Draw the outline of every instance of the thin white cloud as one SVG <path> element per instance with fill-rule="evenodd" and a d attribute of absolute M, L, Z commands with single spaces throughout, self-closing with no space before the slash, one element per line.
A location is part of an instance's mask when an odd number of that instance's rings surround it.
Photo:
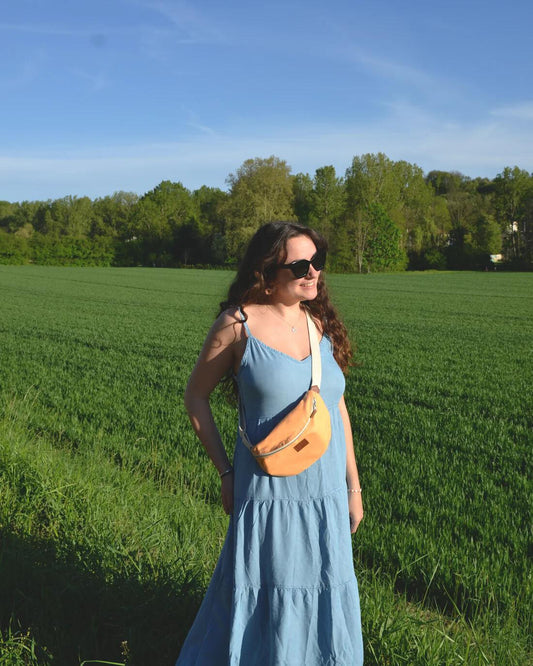
<path fill-rule="evenodd" d="M 131 0 L 129 4 L 147 11 L 151 16 L 149 21 L 145 20 L 140 28 L 140 46 L 143 54 L 150 59 L 155 60 L 167 66 L 174 66 L 175 51 L 177 46 L 192 46 L 223 43 L 227 41 L 221 30 L 196 11 L 192 6 L 182 2 L 173 3 L 156 0 Z"/>
<path fill-rule="evenodd" d="M 402 63 L 398 61 L 393 61 L 380 57 L 354 50 L 353 55 L 354 60 L 365 67 L 371 72 L 387 79 L 393 80 L 399 83 L 405 83 L 412 86 L 426 90 L 435 85 L 435 79 L 422 70 Z"/>
<path fill-rule="evenodd" d="M 86 37 L 97 42 L 111 35 L 137 34 L 142 28 L 142 26 L 125 26 L 115 27 L 103 26 L 85 27 L 81 28 L 65 25 L 39 24 L 26 23 L 14 24 L 0 22 L 0 31 L 12 33 L 15 32 L 42 35 L 56 37 L 62 36 L 67 37 Z"/>
<path fill-rule="evenodd" d="M 352 26 L 337 21 L 330 18 L 325 18 L 326 32 L 328 36 L 328 43 L 325 52 L 337 59 L 342 63 L 350 63 L 369 74 L 392 82 L 424 90 L 435 85 L 435 77 L 430 75 L 420 66 L 406 63 L 402 58 L 403 49 L 395 46 L 395 34 L 382 34 L 379 39 L 373 39 L 370 32 L 366 31 L 364 25 Z"/>
<path fill-rule="evenodd" d="M 365 50 L 359 47 L 341 44 L 331 50 L 343 64 L 349 63 L 356 69 L 358 74 L 362 73 L 368 77 L 373 83 L 380 82 L 383 90 L 379 94 L 382 99 L 390 99 L 397 95 L 406 100 L 425 100 L 429 104 L 438 107 L 464 106 L 465 97 L 468 93 L 460 81 L 441 76 L 433 71 L 429 71 L 402 61 L 400 56 L 394 60 L 378 54 L 371 49 Z"/>
<path fill-rule="evenodd" d="M 213 136 L 217 133 L 211 128 L 207 126 L 193 120 L 191 120 L 187 122 L 188 126 L 201 132 L 208 135 Z"/>
<path fill-rule="evenodd" d="M 0 80 L 4 89 L 8 91 L 26 88 L 38 79 L 43 68 L 46 58 L 46 52 L 42 49 L 38 49 L 31 52 L 26 53 L 22 61 L 18 64 L 11 67 L 11 69 L 5 71 Z"/>
<path fill-rule="evenodd" d="M 138 24 L 117 26 L 101 25 L 96 25 L 92 27 L 77 27 L 65 25 L 39 24 L 16 24 L 0 23 L 0 32 L 36 34 L 51 37 L 84 38 L 91 42 L 96 47 L 106 46 L 115 37 L 120 37 L 144 39 L 150 42 L 156 43 L 162 40 L 171 38 L 175 44 L 197 43 L 198 40 L 187 35 L 176 36 L 176 26 L 169 25 L 165 27 L 144 22 Z"/>
<path fill-rule="evenodd" d="M 90 32 L 86 30 L 74 29 L 70 27 L 65 27 L 41 24 L 15 24 L 0 22 L 0 31 L 3 31 L 11 33 L 15 32 L 46 35 L 53 36 L 77 36 L 90 34 Z"/>
<path fill-rule="evenodd" d="M 105 75 L 99 72 L 94 73 L 70 67 L 69 72 L 89 84 L 89 88 L 91 92 L 99 92 L 110 86 L 109 85 L 109 80 Z"/>
<path fill-rule="evenodd" d="M 213 136 L 216 134 L 215 130 L 211 127 L 208 126 L 203 123 L 196 112 L 182 104 L 182 109 L 184 113 L 188 116 L 187 126 L 200 132 L 208 135 Z"/>
<path fill-rule="evenodd" d="M 533 120 L 533 101 L 527 101 L 525 102 L 517 103 L 513 105 L 505 106 L 494 109 L 491 113 L 493 116 L 505 118 L 525 120 Z"/>
<path fill-rule="evenodd" d="M 171 2 L 163 0 L 142 0 L 136 4 L 157 13 L 161 17 L 172 27 L 172 31 L 179 37 L 181 43 L 199 44 L 204 43 L 219 43 L 225 41 L 225 36 L 218 26 L 207 20 L 205 16 L 199 13 L 194 6 L 186 2 Z"/>

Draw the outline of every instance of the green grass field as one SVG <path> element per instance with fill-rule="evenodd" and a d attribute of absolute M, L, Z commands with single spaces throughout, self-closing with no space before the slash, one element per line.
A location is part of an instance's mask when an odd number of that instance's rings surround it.
<path fill-rule="evenodd" d="M 218 502 L 218 477 L 191 431 L 182 403 L 183 389 L 203 340 L 233 275 L 227 271 L 0 266 L 0 664 L 80 664 L 86 661 L 153 666 L 173 664 L 212 574 L 228 522 Z M 486 273 L 410 273 L 390 275 L 330 275 L 327 284 L 357 347 L 357 365 L 348 376 L 346 393 L 364 493 L 365 518 L 354 540 L 354 557 L 360 585 L 366 665 L 533 664 L 531 645 L 533 594 L 532 553 L 533 275 Z M 219 392 L 214 395 L 215 416 L 230 450 L 235 439 L 236 413 Z"/>

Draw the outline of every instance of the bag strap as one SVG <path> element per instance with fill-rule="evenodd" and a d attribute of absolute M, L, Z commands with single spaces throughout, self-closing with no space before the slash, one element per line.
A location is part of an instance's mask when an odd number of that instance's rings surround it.
<path fill-rule="evenodd" d="M 251 452 L 253 446 L 248 437 L 244 426 L 245 422 L 245 418 L 243 413 L 244 409 L 240 397 L 239 398 L 239 415 L 238 430 L 242 441 Z"/>
<path fill-rule="evenodd" d="M 321 358 L 317 331 L 316 326 L 309 312 L 306 310 L 307 323 L 310 345 L 312 368 L 311 386 L 316 386 L 320 391 L 321 377 L 322 373 Z M 242 440 L 248 449 L 252 450 L 253 446 L 248 437 L 245 428 L 244 406 L 239 396 L 239 420 L 238 429 Z"/>
<path fill-rule="evenodd" d="M 320 350 L 316 326 L 309 312 L 306 310 L 307 323 L 309 336 L 312 361 L 312 373 L 311 386 L 315 386 L 320 390 L 322 371 Z"/>

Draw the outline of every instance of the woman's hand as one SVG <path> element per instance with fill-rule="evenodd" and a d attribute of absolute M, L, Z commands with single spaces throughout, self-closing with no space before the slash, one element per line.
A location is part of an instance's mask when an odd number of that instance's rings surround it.
<path fill-rule="evenodd" d="M 232 472 L 225 475 L 221 478 L 221 498 L 224 511 L 228 515 L 232 514 L 233 510 L 233 504 L 234 500 L 233 496 L 234 488 L 234 473 Z"/>
<path fill-rule="evenodd" d="M 351 534 L 354 534 L 363 518 L 364 513 L 363 509 L 362 496 L 360 492 L 356 493 L 349 493 L 349 506 L 350 528 Z"/>

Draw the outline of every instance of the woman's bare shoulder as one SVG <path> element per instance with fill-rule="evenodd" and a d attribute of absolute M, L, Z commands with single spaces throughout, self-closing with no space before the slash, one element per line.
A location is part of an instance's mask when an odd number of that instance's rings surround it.
<path fill-rule="evenodd" d="M 265 306 L 260 304 L 254 303 L 249 303 L 241 308 L 245 316 L 249 313 L 255 313 L 263 311 Z"/>
<path fill-rule="evenodd" d="M 220 321 L 226 323 L 231 323 L 235 321 L 241 321 L 240 308 L 235 306 L 232 306 L 222 311 L 218 316 L 216 321 Z"/>
<path fill-rule="evenodd" d="M 219 314 L 211 329 L 211 335 L 214 335 L 221 340 L 223 344 L 227 345 L 232 344 L 241 340 L 243 336 L 242 318 L 238 307 L 230 307 Z"/>
<path fill-rule="evenodd" d="M 241 308 L 245 318 L 247 320 L 251 317 L 253 321 L 259 319 L 263 317 L 265 313 L 265 306 L 261 304 L 251 303 Z M 239 318 L 241 313 L 238 313 Z"/>

